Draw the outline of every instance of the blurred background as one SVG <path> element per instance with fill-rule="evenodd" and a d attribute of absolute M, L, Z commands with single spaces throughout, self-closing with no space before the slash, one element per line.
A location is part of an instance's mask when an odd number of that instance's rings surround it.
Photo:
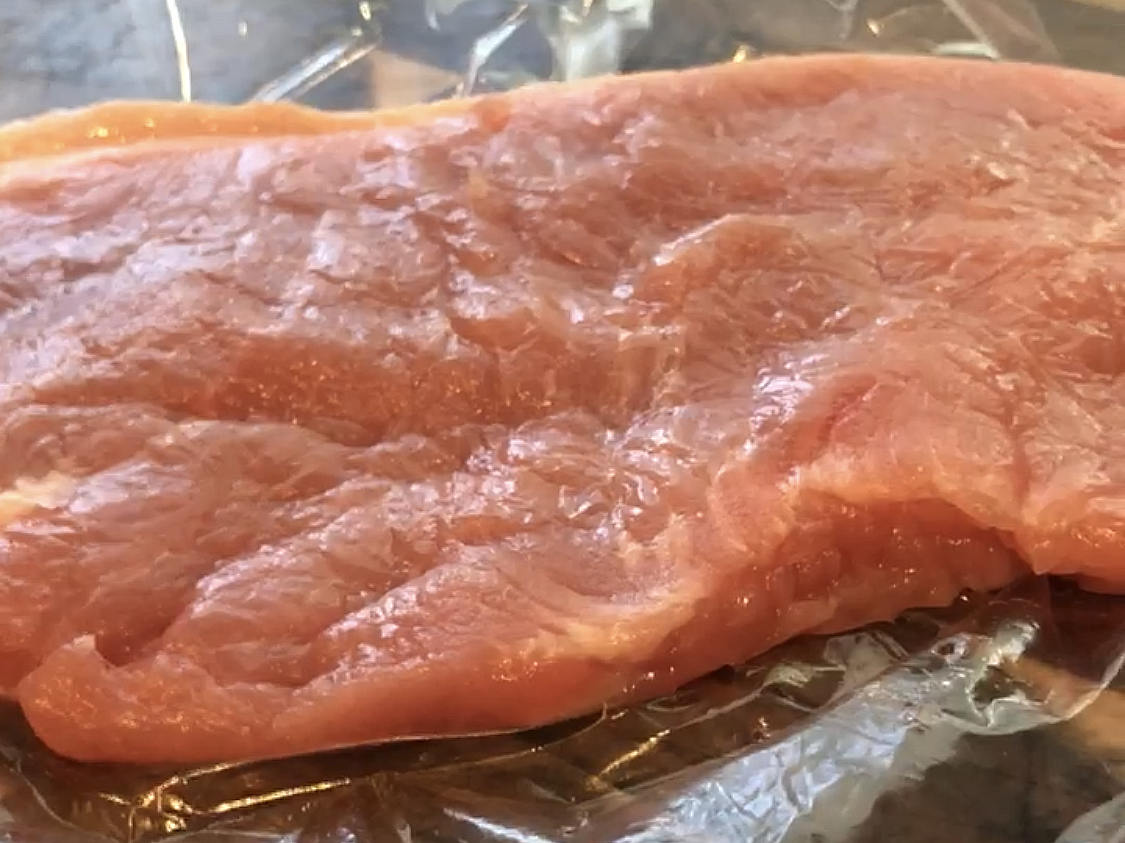
<path fill-rule="evenodd" d="M 331 109 L 392 105 L 483 88 L 509 87 L 531 79 L 693 64 L 773 52 L 849 49 L 966 53 L 979 56 L 1056 62 L 1125 73 L 1125 0 L 632 0 L 188 0 L 1 0 L 0 5 L 0 120 L 107 98 L 180 98 L 230 102 L 288 96 Z"/>

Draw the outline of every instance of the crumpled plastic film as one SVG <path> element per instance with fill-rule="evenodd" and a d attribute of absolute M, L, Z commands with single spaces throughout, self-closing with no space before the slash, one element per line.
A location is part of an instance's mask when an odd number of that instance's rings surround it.
<path fill-rule="evenodd" d="M 910 615 L 890 624 L 828 639 L 797 640 L 746 666 L 709 677 L 662 701 L 529 733 L 494 738 L 395 745 L 267 764 L 180 771 L 141 771 L 77 765 L 54 757 L 36 745 L 13 717 L 5 725 L 8 780 L 0 829 L 17 839 L 62 841 L 187 839 L 195 843 L 242 840 L 293 841 L 518 841 L 775 843 L 884 840 L 1050 840 L 1048 829 L 1069 843 L 1076 828 L 1104 826 L 1119 814 L 1125 771 L 1125 691 L 1111 688 L 1125 654 L 1125 625 L 1120 602 L 1034 581 L 999 597 L 967 599 L 945 611 Z M 1019 837 L 1022 822 L 1038 836 Z"/>
<path fill-rule="evenodd" d="M 513 73 L 508 45 L 523 27 L 535 29 L 550 46 L 552 79 L 567 80 L 636 69 L 727 59 L 742 60 L 761 53 L 857 49 L 964 54 L 996 59 L 1055 61 L 1059 57 L 1033 6 L 1023 0 L 945 0 L 939 3 L 881 4 L 847 0 L 724 0 L 708 4 L 661 0 L 426 0 L 427 18 L 438 29 L 461 13 L 489 9 L 503 22 L 474 40 L 459 91 L 467 93 L 509 86 L 528 72 L 526 66 Z M 672 38 L 694 37 L 702 41 L 695 49 L 646 55 L 646 50 L 664 43 L 672 27 L 678 31 Z M 695 14 L 710 6 L 700 20 Z"/>
<path fill-rule="evenodd" d="M 0 839 L 22 843 L 180 840 L 189 843 L 420 843 L 694 843 L 929 843 L 1114 843 L 1125 840 L 1125 616 L 1121 599 L 1083 593 L 1062 584 L 1032 581 L 1001 595 L 966 598 L 954 606 L 833 638 L 796 640 L 753 662 L 698 681 L 666 700 L 523 734 L 382 746 L 264 764 L 180 770 L 145 770 L 79 765 L 53 756 L 36 742 L 14 710 L 0 712 Z M 506 89 L 541 79 L 567 79 L 812 51 L 894 51 L 1115 67 L 1125 23 L 1111 0 L 917 0 L 390 0 L 386 2 L 249 0 L 196 4 L 129 0 L 166 24 L 160 91 L 225 101 L 297 99 L 330 109 L 387 106 Z"/>

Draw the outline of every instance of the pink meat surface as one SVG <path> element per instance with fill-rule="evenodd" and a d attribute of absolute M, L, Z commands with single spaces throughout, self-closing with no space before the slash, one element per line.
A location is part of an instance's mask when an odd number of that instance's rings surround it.
<path fill-rule="evenodd" d="M 280 756 L 384 739 L 523 728 L 654 696 L 799 634 L 846 629 L 1039 573 L 1075 576 L 1101 590 L 1125 587 L 1125 81 L 1050 68 L 907 58 L 790 58 L 557 87 L 375 116 L 141 104 L 111 113 L 157 138 L 33 160 L 25 156 L 95 143 L 77 130 L 111 111 L 52 118 L 53 147 L 30 126 L 7 131 L 9 161 L 0 172 L 0 488 L 0 598 L 0 683 L 51 748 L 73 759 L 180 763 Z"/>

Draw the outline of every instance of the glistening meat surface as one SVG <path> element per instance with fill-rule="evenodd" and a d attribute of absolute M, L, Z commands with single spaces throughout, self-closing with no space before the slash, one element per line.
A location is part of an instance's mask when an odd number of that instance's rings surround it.
<path fill-rule="evenodd" d="M 94 761 L 191 762 L 275 756 L 407 735 L 443 735 L 530 726 L 656 695 L 799 634 L 845 629 L 1038 572 L 1080 577 L 1101 589 L 1125 585 L 1125 214 L 1125 81 L 1055 69 L 921 59 L 837 57 L 787 59 L 557 87 L 377 116 L 145 105 L 82 113 L 6 131 L 0 142 L 10 160 L 0 171 L 0 488 L 0 679 L 42 738 L 60 754 Z M 118 147 L 99 149 L 87 127 L 103 118 L 122 128 Z"/>

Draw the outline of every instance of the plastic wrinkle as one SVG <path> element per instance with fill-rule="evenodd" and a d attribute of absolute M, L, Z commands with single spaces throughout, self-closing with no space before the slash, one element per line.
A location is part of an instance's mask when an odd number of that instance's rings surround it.
<path fill-rule="evenodd" d="M 263 764 L 187 770 L 97 769 L 64 761 L 40 747 L 14 710 L 0 711 L 0 838 L 75 843 L 177 840 L 186 843 L 326 843 L 404 841 L 499 843 L 830 843 L 1055 840 L 1059 843 L 1125 843 L 1125 621 L 1119 600 L 1079 592 L 1063 584 L 1033 581 L 1012 591 L 833 638 L 792 641 L 753 663 L 697 681 L 668 699 L 527 733 L 398 744 Z M 164 56 L 150 74 L 156 96 L 194 90 L 201 98 L 296 100 L 324 107 L 353 109 L 501 90 L 543 79 L 571 80 L 604 74 L 815 51 L 900 51 L 1011 60 L 1058 61 L 1062 53 L 1033 3 L 1022 0 L 449 0 L 315 3 L 293 0 L 247 0 L 232 4 L 181 4 L 174 22 L 137 53 Z M 0 10 L 0 49 L 35 69 L 50 63 L 35 26 Z M 168 21 L 176 2 L 109 2 L 150 11 L 119 30 Z M 27 104 L 6 95 L 0 79 L 0 117 L 24 116 Z M 95 26 L 103 4 L 95 3 L 89 19 L 67 27 Z M 117 95 L 91 86 L 90 99 Z"/>

